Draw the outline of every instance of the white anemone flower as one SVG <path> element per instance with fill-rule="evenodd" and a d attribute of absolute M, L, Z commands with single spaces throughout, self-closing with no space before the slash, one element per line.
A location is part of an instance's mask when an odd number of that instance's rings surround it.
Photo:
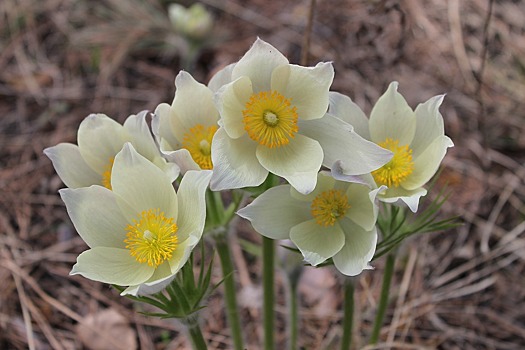
<path fill-rule="evenodd" d="M 289 64 L 288 60 L 276 48 L 258 38 L 245 55 L 233 66 L 225 67 L 210 84 L 215 88 L 229 78 L 231 82 L 221 87 L 215 95 L 215 102 L 221 116 L 220 126 L 213 139 L 212 148 L 213 175 L 210 186 L 214 191 L 260 185 L 265 179 L 269 172 L 284 178 L 298 191 L 305 194 L 311 192 L 315 187 L 318 172 L 322 164 L 329 167 L 339 160 L 346 175 L 365 174 L 380 167 L 391 159 L 392 153 L 360 137 L 350 125 L 326 113 L 328 106 L 328 92 L 334 76 L 334 71 L 331 63 L 320 63 L 313 67 L 305 67 Z"/>
<path fill-rule="evenodd" d="M 205 192 L 211 176 L 211 171 L 190 171 L 184 176 L 176 193 L 171 180 L 166 174 L 148 160 L 136 152 L 132 145 L 127 142 L 115 158 L 111 179 L 112 190 L 97 185 L 75 189 L 63 189 L 59 191 L 72 221 L 78 233 L 90 248 L 79 255 L 71 273 L 73 275 L 79 274 L 91 280 L 128 287 L 121 294 L 148 294 L 160 291 L 174 276 L 187 261 L 192 250 L 201 239 L 205 221 Z"/>
<path fill-rule="evenodd" d="M 172 104 L 162 103 L 155 110 L 152 124 L 152 128 L 159 144 L 161 151 L 169 161 L 174 162 L 180 166 L 182 173 L 191 170 L 211 170 L 213 167 L 211 155 L 211 149 L 212 139 L 218 127 L 219 114 L 213 102 L 213 92 L 206 86 L 198 82 L 188 72 L 180 71 L 175 80 L 176 91 Z"/>
<path fill-rule="evenodd" d="M 371 190 L 367 185 L 338 181 L 322 171 L 318 176 L 317 187 L 308 195 L 301 194 L 288 184 L 271 188 L 255 199 L 252 203 L 238 211 L 238 215 L 249 220 L 257 232 L 269 238 L 281 240 L 290 239 L 301 252 L 306 262 L 316 267 L 332 257 L 335 266 L 343 275 L 354 276 L 359 274 L 365 269 L 370 269 L 369 263 L 374 254 L 378 237 L 376 227 L 378 209 L 374 198 L 383 188 Z"/>
<path fill-rule="evenodd" d="M 166 173 L 173 182 L 179 175 L 180 171 L 178 165 L 168 163 L 161 155 L 146 122 L 147 110 L 136 115 L 132 115 L 127 118 L 123 125 L 103 114 L 91 114 L 82 121 L 79 128 L 77 138 L 78 146 L 70 143 L 62 143 L 45 149 L 44 153 L 50 158 L 57 173 L 66 186 L 70 188 L 79 188 L 94 185 L 103 185 L 111 190 L 111 177 L 114 158 L 126 142 L 131 142 L 138 152 L 156 165 Z"/>
<path fill-rule="evenodd" d="M 397 90 L 398 82 L 392 82 L 385 93 L 378 100 L 372 110 L 369 121 L 356 104 L 348 97 L 338 93 L 332 92 L 330 96 L 330 107 L 329 112 L 354 126 L 355 130 L 363 137 L 393 152 L 393 157 L 387 164 L 371 173 L 370 181 L 377 186 L 385 185 L 389 188 L 378 195 L 378 199 L 387 203 L 404 202 L 413 212 L 417 211 L 420 198 L 428 193 L 423 187 L 432 177 L 436 172 L 449 147 L 453 147 L 453 143 L 449 137 L 444 134 L 444 121 L 439 109 L 445 95 L 438 95 L 421 104 L 413 111 L 404 98 Z"/>

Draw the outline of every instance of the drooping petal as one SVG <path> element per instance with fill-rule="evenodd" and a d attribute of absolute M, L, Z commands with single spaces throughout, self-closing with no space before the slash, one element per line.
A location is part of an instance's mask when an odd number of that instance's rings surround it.
<path fill-rule="evenodd" d="M 171 273 L 171 270 L 168 262 L 165 262 L 156 268 L 154 273 L 147 281 L 143 283 L 138 285 L 130 286 L 124 290 L 121 294 L 122 296 L 127 295 L 135 295 L 133 296 L 142 295 L 149 295 L 157 293 L 165 289 L 171 282 L 175 277 L 175 275 Z"/>
<path fill-rule="evenodd" d="M 362 110 L 347 96 L 337 92 L 329 92 L 329 101 L 330 101 L 328 113 L 336 117 L 353 126 L 355 132 L 365 139 L 370 140 L 369 123 L 368 119 Z"/>
<path fill-rule="evenodd" d="M 216 125 L 219 113 L 215 107 L 213 100 L 213 92 L 205 85 L 198 82 L 187 72 L 181 71 L 177 76 L 175 80 L 176 90 L 175 97 L 172 106 L 176 112 L 178 119 L 184 130 L 188 130 L 198 124 L 206 126 Z"/>
<path fill-rule="evenodd" d="M 74 265 L 70 274 L 75 275 L 79 274 L 89 279 L 105 283 L 123 286 L 127 286 L 140 284 L 146 281 L 153 275 L 155 268 L 146 264 L 137 262 L 127 249 L 122 249 L 106 247 L 95 247 L 80 254 L 77 259 L 77 263 Z"/>
<path fill-rule="evenodd" d="M 303 121 L 299 123 L 299 129 L 302 134 L 316 140 L 321 144 L 324 154 L 323 164 L 330 169 L 335 162 L 339 161 L 339 165 L 345 175 L 359 175 L 368 173 L 384 165 L 393 157 L 391 152 L 380 147 L 374 143 L 366 140 L 357 134 L 349 124 L 327 113 L 323 118 L 315 120 Z"/>
<path fill-rule="evenodd" d="M 194 161 L 191 155 L 187 149 L 183 148 L 175 151 L 164 152 L 166 159 L 172 162 L 177 164 L 180 168 L 181 173 L 184 174 L 190 170 L 201 170 L 200 166 Z"/>
<path fill-rule="evenodd" d="M 379 193 L 377 197 L 380 201 L 388 203 L 395 203 L 401 201 L 405 203 L 409 208 L 412 212 L 416 212 L 418 208 L 420 197 L 427 195 L 427 190 L 421 187 L 413 190 L 407 190 L 401 187 L 392 187 L 383 192 Z"/>
<path fill-rule="evenodd" d="M 91 187 L 75 189 L 61 189 L 59 192 L 63 201 L 65 202 L 68 214 L 76 229 L 79 234 L 89 247 L 106 246 L 104 247 L 125 248 L 126 228 L 129 223 L 126 217 L 123 215 L 113 192 L 104 187 L 98 186 L 91 186 Z"/>
<path fill-rule="evenodd" d="M 291 185 L 282 185 L 271 188 L 258 197 L 250 204 L 237 212 L 238 215 L 250 221 L 255 230 L 262 235 L 272 239 L 288 239 L 289 237 L 291 228 L 305 221 L 312 219 L 310 212 L 310 206 L 308 202 L 298 201 L 290 195 Z"/>
<path fill-rule="evenodd" d="M 296 134 L 294 139 L 290 140 L 289 144 L 275 148 L 271 148 L 261 145 L 258 146 L 256 152 L 257 158 L 262 166 L 269 171 L 284 178 L 299 192 L 305 194 L 310 193 L 315 187 L 317 180 L 317 173 L 321 166 L 323 158 L 323 151 L 320 144 L 315 140 L 299 134 Z"/>
<path fill-rule="evenodd" d="M 306 261 L 313 266 L 316 266 L 337 254 L 341 250 L 345 244 L 345 236 L 341 228 L 338 223 L 331 226 L 324 227 L 317 224 L 315 218 L 297 225 L 292 228 L 290 234 L 290 238 L 302 253 Z"/>
<path fill-rule="evenodd" d="M 346 193 L 350 206 L 345 216 L 364 229 L 364 230 L 369 231 L 375 226 L 377 219 L 377 207 L 374 202 L 378 191 L 377 189 L 372 191 L 367 186 L 359 184 L 349 184 Z"/>
<path fill-rule="evenodd" d="M 248 77 L 244 76 L 221 88 L 215 95 L 215 103 L 220 114 L 222 124 L 229 137 L 236 139 L 247 133 L 244 128 L 243 115 L 243 111 L 252 94 L 252 84 Z"/>
<path fill-rule="evenodd" d="M 113 191 L 133 208 L 133 212 L 123 214 L 131 214 L 134 218 L 141 212 L 151 209 L 159 209 L 168 217 L 177 218 L 177 201 L 175 191 L 169 178 L 159 168 L 142 156 L 138 154 L 131 144 L 127 142 L 120 153 L 116 155 L 111 178 L 111 183 Z"/>
<path fill-rule="evenodd" d="M 441 95 L 433 97 L 424 103 L 418 105 L 415 111 L 416 117 L 416 130 L 414 138 L 410 147 L 413 151 L 412 155 L 414 159 L 427 149 L 427 148 L 435 139 L 444 135 L 444 125 L 443 118 L 439 110 L 439 108 L 444 99 L 444 95 Z"/>
<path fill-rule="evenodd" d="M 374 226 L 369 232 L 348 219 L 342 219 L 340 223 L 345 235 L 345 245 L 333 258 L 334 264 L 339 271 L 345 275 L 350 276 L 355 276 L 359 274 L 365 269 L 371 269 L 369 264 L 375 252 L 378 234 Z"/>
<path fill-rule="evenodd" d="M 60 143 L 58 145 L 44 149 L 44 154 L 51 160 L 56 171 L 60 178 L 67 187 L 72 188 L 88 187 L 94 184 L 102 184 L 102 176 L 89 167 L 82 157 L 77 146 L 69 143 Z"/>
<path fill-rule="evenodd" d="M 271 89 L 277 91 L 288 99 L 291 99 L 291 104 L 296 107 L 299 119 L 305 120 L 309 120 L 321 118 L 327 112 L 329 101 L 328 96 L 329 88 L 332 83 L 334 76 L 334 70 L 331 63 L 320 63 L 313 67 L 305 67 L 294 65 L 285 65 L 277 67 L 272 74 L 272 78 Z"/>
<path fill-rule="evenodd" d="M 277 67 L 289 63 L 286 57 L 279 52 L 276 48 L 262 40 L 258 38 L 257 39 L 250 49 L 246 53 L 236 64 L 232 71 L 232 80 L 236 80 L 240 77 L 245 76 L 249 77 L 253 86 L 253 91 L 257 92 L 264 91 L 269 91 L 271 87 L 270 82 L 273 70 Z"/>
<path fill-rule="evenodd" d="M 268 174 L 268 172 L 259 162 L 256 156 L 256 143 L 251 140 L 247 135 L 237 139 L 230 139 L 225 131 L 222 127 L 217 130 L 212 141 L 212 162 L 214 166 L 210 187 L 214 191 L 260 185 L 265 179 Z"/>
<path fill-rule="evenodd" d="M 124 128 L 124 127 L 114 120 L 102 114 L 92 114 L 83 120 L 79 127 L 78 134 L 78 143 L 80 152 L 87 164 L 97 172 L 102 174 L 106 169 L 109 163 L 121 149 L 125 142 L 131 142 L 131 137 Z"/>
<path fill-rule="evenodd" d="M 290 195 L 296 200 L 304 202 L 308 202 L 309 206 L 313 200 L 320 194 L 323 192 L 328 191 L 334 188 L 335 183 L 335 179 L 328 173 L 324 171 L 320 171 L 317 176 L 317 181 L 315 189 L 311 192 L 307 194 L 302 194 L 292 187 L 291 187 L 290 191 Z"/>
<path fill-rule="evenodd" d="M 371 140 L 376 143 L 384 142 L 388 138 L 399 141 L 399 145 L 410 145 L 414 137 L 416 126 L 416 118 L 415 114 L 409 106 L 403 96 L 397 92 L 398 82 L 392 82 L 385 93 L 380 97 L 372 109 L 369 122 L 370 134 Z"/>
<path fill-rule="evenodd" d="M 180 184 L 177 195 L 178 205 L 178 215 L 176 221 L 178 228 L 177 235 L 180 240 L 185 240 L 187 236 L 191 235 L 200 239 L 205 224 L 206 212 L 205 193 L 212 175 L 212 171 L 187 171 Z"/>
<path fill-rule="evenodd" d="M 208 87 L 213 91 L 211 92 L 216 92 L 225 85 L 231 82 L 232 80 L 232 73 L 234 66 L 235 68 L 236 63 L 232 63 L 223 68 L 213 75 L 208 84 Z"/>
<path fill-rule="evenodd" d="M 449 137 L 442 135 L 434 139 L 434 140 L 418 157 L 414 159 L 414 167 L 413 171 L 404 182 L 400 185 L 407 190 L 413 190 L 422 186 L 427 183 L 436 172 L 440 164 L 446 153 L 448 147 L 452 147 L 453 144 Z"/>

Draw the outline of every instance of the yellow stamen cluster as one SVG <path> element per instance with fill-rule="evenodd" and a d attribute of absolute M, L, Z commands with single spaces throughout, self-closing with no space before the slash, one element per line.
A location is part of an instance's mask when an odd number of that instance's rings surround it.
<path fill-rule="evenodd" d="M 414 167 L 414 163 L 412 159 L 412 151 L 407 145 L 399 146 L 399 141 L 388 138 L 383 142 L 378 145 L 393 152 L 393 157 L 389 162 L 379 169 L 372 172 L 373 177 L 378 185 L 382 185 L 398 187 L 413 171 Z"/>
<path fill-rule="evenodd" d="M 108 164 L 105 167 L 105 169 L 102 175 L 102 185 L 107 188 L 111 190 L 112 190 L 111 181 L 111 177 L 112 169 L 114 162 L 114 157 L 111 157 L 109 160 Z"/>
<path fill-rule="evenodd" d="M 166 260 L 170 259 L 178 243 L 178 239 L 175 234 L 178 230 L 173 218 L 166 218 L 164 213 L 157 209 L 150 209 L 138 215 L 138 220 L 133 220 L 133 225 L 126 226 L 127 233 L 127 237 L 124 241 L 126 244 L 126 248 L 130 250 L 130 254 L 140 263 L 146 263 L 150 266 L 157 267 Z"/>
<path fill-rule="evenodd" d="M 211 145 L 213 137 L 218 128 L 216 125 L 205 127 L 201 124 L 197 124 L 188 131 L 184 136 L 182 144 L 183 148 L 187 149 L 195 162 L 203 169 L 209 170 L 213 169 L 211 157 Z"/>
<path fill-rule="evenodd" d="M 345 215 L 350 206 L 348 203 L 348 196 L 340 190 L 330 189 L 332 190 L 325 191 L 316 196 L 311 205 L 311 214 L 315 219 L 317 224 L 327 227 L 328 226 L 333 226 L 338 219 Z"/>
<path fill-rule="evenodd" d="M 252 95 L 246 104 L 243 112 L 243 120 L 245 128 L 250 138 L 260 144 L 270 148 L 279 147 L 288 144 L 298 131 L 297 121 L 298 119 L 297 108 L 291 105 L 291 99 L 288 99 L 276 91 L 264 91 Z"/>

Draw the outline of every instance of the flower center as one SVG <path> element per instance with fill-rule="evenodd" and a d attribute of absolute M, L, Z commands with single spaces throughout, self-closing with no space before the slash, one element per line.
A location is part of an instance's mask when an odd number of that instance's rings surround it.
<path fill-rule="evenodd" d="M 382 185 L 398 187 L 413 171 L 414 165 L 412 158 L 412 151 L 407 145 L 399 146 L 399 141 L 388 138 L 384 142 L 377 144 L 380 146 L 393 152 L 393 157 L 389 162 L 379 169 L 372 172 L 372 174 L 377 184 Z"/>
<path fill-rule="evenodd" d="M 130 254 L 140 263 L 146 263 L 150 266 L 157 267 L 165 261 L 171 258 L 173 251 L 177 248 L 178 239 L 175 234 L 178 228 L 173 218 L 166 218 L 163 212 L 158 209 L 150 209 L 138 215 L 138 220 L 133 219 L 133 224 L 126 227 L 127 233 L 127 237 L 124 241 L 126 244 L 126 248 L 130 250 Z"/>
<path fill-rule="evenodd" d="M 311 204 L 311 214 L 316 220 L 317 224 L 324 226 L 333 226 L 337 220 L 345 214 L 350 207 L 348 203 L 348 197 L 340 190 L 332 189 L 321 193 L 315 197 Z"/>
<path fill-rule="evenodd" d="M 111 174 L 114 161 L 114 157 L 111 157 L 109 160 L 108 164 L 105 166 L 104 171 L 102 175 L 102 185 L 107 188 L 111 190 L 112 190 L 111 181 Z"/>
<path fill-rule="evenodd" d="M 243 120 L 245 128 L 250 138 L 260 144 L 270 148 L 277 147 L 288 144 L 298 131 L 297 121 L 298 119 L 297 108 L 291 105 L 291 99 L 287 99 L 282 95 L 276 91 L 264 91 L 256 94 L 252 94 L 243 111 Z"/>
<path fill-rule="evenodd" d="M 193 127 L 184 135 L 183 142 L 183 148 L 187 149 L 195 162 L 201 167 L 201 169 L 211 170 L 213 167 L 211 159 L 211 145 L 213 137 L 218 128 L 216 125 L 205 127 L 200 124 L 198 124 Z"/>

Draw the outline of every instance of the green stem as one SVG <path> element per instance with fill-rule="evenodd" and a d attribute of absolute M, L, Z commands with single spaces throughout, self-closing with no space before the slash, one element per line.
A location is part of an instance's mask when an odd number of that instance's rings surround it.
<path fill-rule="evenodd" d="M 396 253 L 392 252 L 387 255 L 384 272 L 382 285 L 380 298 L 378 308 L 376 315 L 372 332 L 370 339 L 369 344 L 376 344 L 379 338 L 380 332 L 386 312 L 388 304 L 389 294 L 390 287 L 394 270 L 395 260 L 395 254 Z"/>
<path fill-rule="evenodd" d="M 263 314 L 264 336 L 264 350 L 274 350 L 274 269 L 274 251 L 275 249 L 273 240 L 263 236 L 263 243 L 262 247 L 263 259 L 263 289 L 264 293 L 263 302 Z"/>
<path fill-rule="evenodd" d="M 230 326 L 235 350 L 243 350 L 243 343 L 241 327 L 236 298 L 236 291 L 234 277 L 234 267 L 231 259 L 231 255 L 226 235 L 225 233 L 216 239 L 216 244 L 217 250 L 221 263 L 224 281 L 224 293 L 226 302 L 228 322 Z"/>
<path fill-rule="evenodd" d="M 192 319 L 187 321 L 186 325 L 189 333 L 192 345 L 193 350 L 207 350 L 207 344 L 202 334 L 200 327 L 196 318 L 192 318 Z"/>
<path fill-rule="evenodd" d="M 298 279 L 294 279 L 290 278 L 289 313 L 289 333 L 290 331 L 289 338 L 289 350 L 297 350 L 298 320 L 298 310 L 297 291 Z"/>
<path fill-rule="evenodd" d="M 347 278 L 344 284 L 344 305 L 343 328 L 343 336 L 341 346 L 341 350 L 349 350 L 352 342 L 353 314 L 354 312 L 354 286 L 353 281 Z"/>

